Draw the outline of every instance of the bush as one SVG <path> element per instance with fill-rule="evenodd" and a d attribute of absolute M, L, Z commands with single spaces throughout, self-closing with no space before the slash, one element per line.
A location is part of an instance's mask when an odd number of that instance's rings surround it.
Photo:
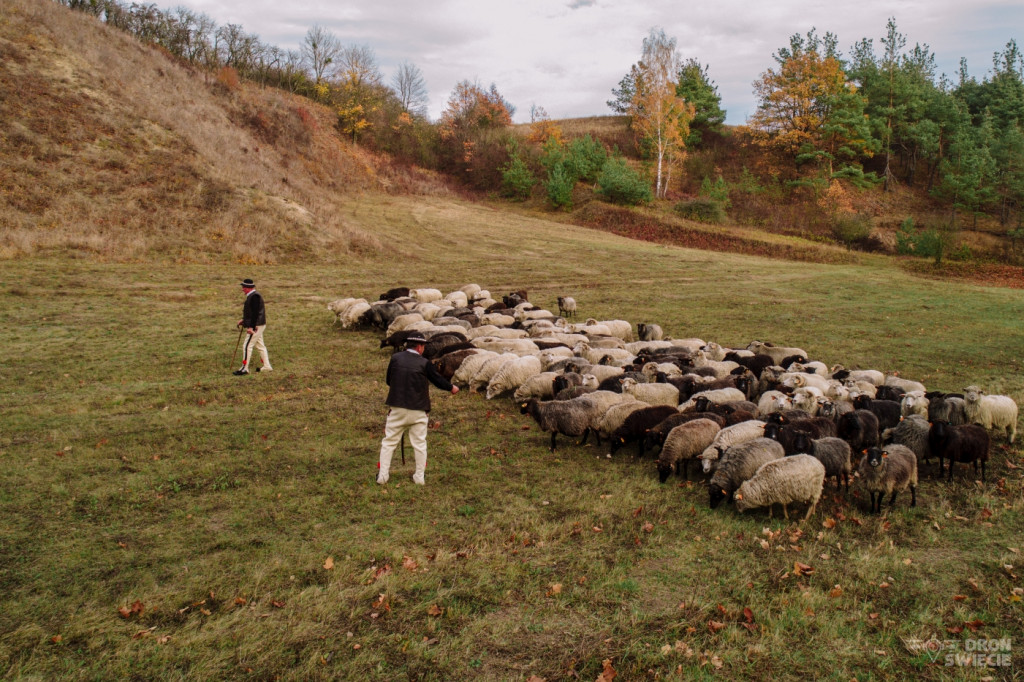
<path fill-rule="evenodd" d="M 625 160 L 621 158 L 611 158 L 605 162 L 597 179 L 597 187 L 596 192 L 610 202 L 627 205 L 636 205 L 652 201 L 653 197 L 650 184 L 634 170 L 628 166 Z"/>
<path fill-rule="evenodd" d="M 558 163 L 551 168 L 548 172 L 548 176 L 545 187 L 549 199 L 554 207 L 559 208 L 567 207 L 571 204 L 572 196 L 572 191 L 575 184 L 574 178 L 566 171 L 563 163 Z"/>
<path fill-rule="evenodd" d="M 832 233 L 835 239 L 844 244 L 848 250 L 858 243 L 866 241 L 871 233 L 871 224 L 869 219 L 864 216 L 853 214 L 843 214 L 836 217 L 832 226 Z"/>
<path fill-rule="evenodd" d="M 913 255 L 926 258 L 932 258 L 936 264 L 940 264 L 944 256 L 948 254 L 956 241 L 956 231 L 945 227 L 930 227 L 919 233 L 915 231 L 913 219 L 908 217 L 901 224 L 896 234 L 897 252 L 906 255 Z M 954 259 L 969 260 L 973 255 L 968 246 L 964 245 L 957 252 L 950 254 Z"/>
<path fill-rule="evenodd" d="M 704 177 L 702 183 L 700 193 L 701 197 L 706 197 L 720 204 L 722 208 L 728 209 L 731 204 L 729 197 L 729 188 L 728 184 L 721 175 L 718 175 L 717 180 L 713 183 L 708 175 Z"/>
<path fill-rule="evenodd" d="M 914 221 L 912 217 L 908 217 L 901 222 L 899 229 L 896 231 L 896 247 L 897 253 L 904 255 L 914 255 L 917 236 L 914 226 Z"/>
<path fill-rule="evenodd" d="M 588 182 L 594 182 L 608 156 L 607 152 L 603 145 L 589 135 L 574 139 L 568 146 L 568 155 L 565 160 L 566 170 L 576 179 Z"/>
<path fill-rule="evenodd" d="M 695 199 L 680 201 L 674 207 L 675 212 L 684 218 L 704 223 L 718 224 L 726 222 L 726 214 L 724 209 L 718 201 L 707 197 L 699 197 Z"/>
<path fill-rule="evenodd" d="M 535 178 L 533 173 L 519 155 L 518 150 L 518 145 L 511 143 L 508 145 L 509 161 L 502 169 L 502 180 L 503 192 L 511 198 L 522 201 L 528 198 L 535 183 Z"/>

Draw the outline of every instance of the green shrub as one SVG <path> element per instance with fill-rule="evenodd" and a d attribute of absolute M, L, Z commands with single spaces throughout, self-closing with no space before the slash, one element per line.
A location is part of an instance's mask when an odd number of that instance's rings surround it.
<path fill-rule="evenodd" d="M 897 253 L 904 255 L 912 255 L 915 251 L 917 236 L 914 226 L 914 221 L 912 217 L 908 217 L 901 222 L 896 234 L 896 247 Z"/>
<path fill-rule="evenodd" d="M 867 217 L 855 214 L 843 214 L 835 218 L 832 227 L 832 233 L 835 239 L 844 244 L 850 250 L 855 244 L 867 240 L 871 233 L 871 223 Z"/>
<path fill-rule="evenodd" d="M 681 201 L 676 204 L 674 208 L 675 212 L 684 218 L 704 223 L 719 224 L 726 221 L 726 214 L 724 209 L 718 201 L 707 197 L 699 197 L 694 199 Z"/>
<path fill-rule="evenodd" d="M 567 207 L 571 204 L 572 196 L 572 191 L 575 184 L 574 178 L 567 172 L 563 163 L 558 163 L 551 168 L 548 172 L 548 176 L 545 187 L 549 199 L 553 206 L 557 208 Z"/>
<path fill-rule="evenodd" d="M 705 176 L 702 182 L 700 193 L 701 197 L 706 197 L 719 203 L 722 208 L 727 209 L 731 206 L 729 195 L 729 188 L 728 184 L 720 174 L 717 179 L 713 184 L 709 176 Z"/>
<path fill-rule="evenodd" d="M 507 196 L 520 201 L 528 198 L 536 181 L 534 174 L 510 144 L 510 158 L 508 164 L 502 168 L 502 177 L 503 191 Z"/>
<path fill-rule="evenodd" d="M 636 205 L 652 201 L 653 195 L 649 183 L 627 164 L 623 158 L 610 158 L 605 162 L 597 179 L 597 187 L 596 192 L 601 196 L 614 203 L 629 205 Z"/>
<path fill-rule="evenodd" d="M 593 139 L 589 134 L 583 137 L 572 140 L 568 146 L 568 154 L 565 160 L 566 170 L 579 181 L 594 182 L 597 176 L 608 157 L 607 151 L 600 141 Z"/>

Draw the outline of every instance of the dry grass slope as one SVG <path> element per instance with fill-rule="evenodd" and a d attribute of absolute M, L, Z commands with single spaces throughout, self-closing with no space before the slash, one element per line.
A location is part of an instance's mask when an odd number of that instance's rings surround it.
<path fill-rule="evenodd" d="M 9 0 L 0 22 L 0 90 L 14 94 L 0 101 L 0 258 L 67 249 L 113 260 L 171 259 L 185 261 L 233 260 L 240 263 L 268 263 L 300 260 L 315 252 L 328 259 L 381 248 L 373 231 L 349 224 L 339 216 L 343 197 L 363 190 L 444 193 L 443 184 L 427 174 L 396 171 L 335 135 L 331 110 L 282 92 L 245 85 L 228 86 L 178 63 L 87 16 L 46 0 Z"/>

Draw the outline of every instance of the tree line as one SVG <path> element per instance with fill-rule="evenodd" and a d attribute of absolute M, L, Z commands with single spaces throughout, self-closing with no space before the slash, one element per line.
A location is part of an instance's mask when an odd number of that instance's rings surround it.
<path fill-rule="evenodd" d="M 541 195 L 556 207 L 569 207 L 581 186 L 610 201 L 633 204 L 668 198 L 688 153 L 714 148 L 725 134 L 761 151 L 770 162 L 760 169 L 792 188 L 809 188 L 824 206 L 842 193 L 842 186 L 876 187 L 885 192 L 900 184 L 926 191 L 949 206 L 949 224 L 984 213 L 995 214 L 1014 236 L 1023 237 L 1024 173 L 1024 57 L 1013 39 L 993 56 L 991 71 L 980 81 L 970 75 L 964 59 L 954 80 L 939 72 L 929 45 L 910 46 L 891 18 L 876 50 L 873 39 L 861 39 L 843 56 L 834 33 L 795 34 L 771 56 L 775 63 L 752 83 L 759 107 L 746 124 L 727 131 L 720 96 L 707 67 L 694 58 L 682 60 L 674 40 L 656 27 L 642 41 L 640 58 L 612 90 L 611 111 L 628 117 L 640 164 L 590 136 L 569 140 L 539 105 L 531 107 L 529 132 L 525 136 L 511 128 L 515 109 L 495 87 L 466 80 L 455 85 L 438 122 L 427 119 L 427 87 L 418 67 L 404 61 L 387 82 L 369 46 L 347 45 L 319 24 L 308 31 L 298 51 L 268 45 L 236 24 L 218 26 L 208 16 L 181 7 L 164 11 L 154 5 L 108 0 L 57 0 L 62 4 L 87 13 L 208 72 L 230 70 L 247 79 L 308 97 L 335 109 L 338 130 L 352 141 L 409 162 L 445 172 L 471 186 L 520 199 Z M 728 206 L 729 182 L 711 176 L 699 178 L 705 201 Z"/>

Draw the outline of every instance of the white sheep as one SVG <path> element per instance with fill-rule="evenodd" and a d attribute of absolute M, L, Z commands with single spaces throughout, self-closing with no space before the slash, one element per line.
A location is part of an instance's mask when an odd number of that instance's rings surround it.
<path fill-rule="evenodd" d="M 927 391 L 926 387 L 920 382 L 904 379 L 899 376 L 895 373 L 890 375 L 885 375 L 884 385 L 896 387 L 905 393 L 911 391 L 919 390 L 923 393 Z"/>
<path fill-rule="evenodd" d="M 579 334 L 560 332 L 554 332 L 547 335 L 548 337 L 566 345 L 571 348 L 579 343 L 586 342 L 589 340 L 587 336 L 583 334 Z"/>
<path fill-rule="evenodd" d="M 740 366 L 738 363 L 731 361 L 715 361 L 709 359 L 704 351 L 699 350 L 694 354 L 693 363 L 694 368 L 711 368 L 715 373 L 716 377 L 721 378 L 729 375 L 732 371 Z"/>
<path fill-rule="evenodd" d="M 421 313 L 413 312 L 409 312 L 404 314 L 396 316 L 389 325 L 385 334 L 385 338 L 389 337 L 399 331 L 407 330 L 413 323 L 426 321 Z"/>
<path fill-rule="evenodd" d="M 569 357 L 575 357 L 571 349 L 563 347 L 557 347 L 539 351 L 537 355 L 541 362 L 543 371 L 547 371 L 554 363 Z"/>
<path fill-rule="evenodd" d="M 671 346 L 684 348 L 692 352 L 696 352 L 706 344 L 704 340 L 697 338 L 685 338 L 683 339 L 669 339 Z"/>
<path fill-rule="evenodd" d="M 809 361 L 804 363 L 798 362 L 791 363 L 788 369 L 791 372 L 795 372 L 810 373 L 821 377 L 828 378 L 831 376 L 826 365 L 819 361 Z"/>
<path fill-rule="evenodd" d="M 621 366 L 625 364 L 629 364 L 636 357 L 624 349 L 610 348 L 593 348 L 589 342 L 581 342 L 572 349 L 575 354 L 585 359 L 592 364 L 598 364 L 605 356 L 610 356 L 616 366 Z"/>
<path fill-rule="evenodd" d="M 423 288 L 419 289 L 410 289 L 410 297 L 420 302 L 431 302 L 441 300 L 443 297 L 441 290 L 430 288 Z"/>
<path fill-rule="evenodd" d="M 865 380 L 854 380 L 849 378 L 844 380 L 843 385 L 847 390 L 847 394 L 851 400 L 854 393 L 863 395 L 867 395 L 873 399 L 876 397 L 877 389 L 877 385 Z"/>
<path fill-rule="evenodd" d="M 494 325 L 498 327 L 510 327 L 517 321 L 513 316 L 504 314 L 499 312 L 493 312 L 491 313 L 486 313 L 480 316 L 480 325 Z"/>
<path fill-rule="evenodd" d="M 804 410 L 813 416 L 817 414 L 819 407 L 818 401 L 826 396 L 817 388 L 809 386 L 796 389 L 790 397 L 790 408 Z"/>
<path fill-rule="evenodd" d="M 338 316 L 338 320 L 343 328 L 346 329 L 355 325 L 358 325 L 362 315 L 366 314 L 370 309 L 370 304 L 365 301 L 357 301 L 350 305 Z"/>
<path fill-rule="evenodd" d="M 472 392 L 476 392 L 488 384 L 494 376 L 503 365 L 511 360 L 519 358 L 515 353 L 502 353 L 501 354 L 491 357 L 481 365 L 468 384 L 468 389 Z"/>
<path fill-rule="evenodd" d="M 542 372 L 530 377 L 514 391 L 513 398 L 515 401 L 520 403 L 525 401 L 532 397 L 542 400 L 547 400 L 553 398 L 553 385 L 554 379 L 559 375 L 555 372 Z"/>
<path fill-rule="evenodd" d="M 472 283 L 471 284 L 467 284 L 459 288 L 459 292 L 460 291 L 465 294 L 470 301 L 474 300 L 482 290 L 478 284 Z"/>
<path fill-rule="evenodd" d="M 781 376 L 781 385 L 784 387 L 794 389 L 806 387 L 813 387 L 818 389 L 823 396 L 831 385 L 828 378 L 814 374 L 810 374 L 788 371 Z"/>
<path fill-rule="evenodd" d="M 798 355 L 807 358 L 807 353 L 803 349 L 795 347 L 785 347 L 777 346 L 764 342 L 755 340 L 748 345 L 747 349 L 757 354 L 762 354 L 770 356 L 777 365 L 784 359 L 791 356 Z"/>
<path fill-rule="evenodd" d="M 350 298 L 338 299 L 327 304 L 327 309 L 339 317 L 346 309 L 357 302 L 368 303 L 365 298 Z"/>
<path fill-rule="evenodd" d="M 760 420 L 748 420 L 724 428 L 716 434 L 714 441 L 699 457 L 702 461 L 704 473 L 712 473 L 717 465 L 717 461 L 721 453 L 733 445 L 749 441 L 763 436 L 766 423 Z"/>
<path fill-rule="evenodd" d="M 565 296 L 559 296 L 557 299 L 557 304 L 559 311 L 559 315 L 566 317 L 575 317 L 577 312 L 577 305 L 574 298 Z"/>
<path fill-rule="evenodd" d="M 634 340 L 632 326 L 628 321 L 622 320 L 607 320 L 605 321 L 593 321 L 595 324 L 602 325 L 608 328 L 611 336 L 615 336 L 626 342 L 630 342 Z M 592 318 L 586 322 L 590 325 Z"/>
<path fill-rule="evenodd" d="M 927 418 L 930 401 L 922 391 L 911 391 L 906 393 L 900 403 L 902 416 L 905 417 L 916 414 Z"/>
<path fill-rule="evenodd" d="M 440 316 L 441 310 L 449 310 L 452 308 L 444 308 L 434 303 L 419 303 L 413 308 L 413 312 L 421 315 L 424 320 L 431 321 Z"/>
<path fill-rule="evenodd" d="M 596 422 L 595 431 L 599 438 L 610 439 L 611 435 L 618 429 L 629 415 L 638 410 L 650 407 L 649 403 L 635 399 L 630 395 L 624 392 L 620 402 L 610 406 Z M 585 397 L 590 398 L 594 393 L 588 393 Z"/>
<path fill-rule="evenodd" d="M 689 461 L 694 459 L 710 445 L 714 438 L 721 429 L 717 423 L 708 419 L 697 419 L 675 426 L 666 436 L 660 452 L 657 468 L 660 482 L 664 483 L 673 470 L 688 480 L 688 471 Z"/>
<path fill-rule="evenodd" d="M 592 374 L 601 382 L 611 377 L 625 373 L 622 367 L 607 365 L 598 365 L 594 364 L 586 369 L 586 373 Z"/>
<path fill-rule="evenodd" d="M 774 390 L 770 390 L 763 393 L 759 398 L 757 410 L 757 415 L 764 416 L 776 412 L 780 412 L 791 407 L 791 401 L 787 395 L 779 391 Z"/>
<path fill-rule="evenodd" d="M 540 350 L 532 340 L 524 338 L 514 338 L 506 339 L 495 336 L 487 336 L 473 339 L 471 342 L 475 347 L 498 352 L 510 352 L 518 354 L 536 353 Z"/>
<path fill-rule="evenodd" d="M 638 383 L 634 378 L 624 378 L 621 383 L 623 393 L 627 393 L 650 405 L 667 405 L 675 407 L 679 404 L 679 390 L 671 384 L 665 383 Z"/>
<path fill-rule="evenodd" d="M 468 296 L 465 292 L 459 290 L 457 291 L 450 292 L 443 297 L 443 300 L 450 302 L 455 307 L 463 308 L 468 306 L 469 301 Z"/>
<path fill-rule="evenodd" d="M 499 355 L 492 351 L 485 351 L 481 350 L 465 359 L 453 375 L 451 382 L 464 387 L 468 385 L 482 365 L 492 358 Z"/>
<path fill-rule="evenodd" d="M 653 382 L 658 373 L 662 373 L 669 377 L 681 377 L 683 374 L 679 366 L 673 363 L 665 363 L 649 362 L 642 367 L 641 372 L 648 377 L 649 381 Z"/>
<path fill-rule="evenodd" d="M 724 360 L 728 350 L 715 342 L 708 342 L 701 350 L 707 359 L 719 362 Z"/>
<path fill-rule="evenodd" d="M 692 411 L 696 402 L 699 397 L 704 397 L 714 404 L 746 400 L 746 396 L 743 392 L 736 388 L 726 387 L 726 388 L 701 391 L 693 393 L 690 398 L 678 407 L 679 412 Z"/>
<path fill-rule="evenodd" d="M 842 371 L 847 371 L 848 373 L 844 380 L 847 379 L 855 381 L 866 381 L 876 386 L 882 386 L 885 382 L 885 376 L 881 371 L 875 370 L 846 370 L 841 364 L 836 364 L 831 367 L 829 372 L 830 376 Z"/>
<path fill-rule="evenodd" d="M 825 475 L 825 467 L 820 461 L 809 455 L 802 454 L 769 461 L 762 465 L 752 477 L 741 485 L 735 494 L 736 508 L 741 513 L 748 509 L 767 506 L 771 517 L 773 504 L 782 504 L 784 516 L 788 521 L 788 504 L 795 502 L 809 504 L 804 520 L 808 519 L 814 512 L 822 493 Z"/>
<path fill-rule="evenodd" d="M 969 423 L 977 424 L 989 430 L 996 429 L 1005 429 L 1010 444 L 1014 443 L 1018 416 L 1018 406 L 1013 399 L 1005 395 L 988 395 L 978 386 L 972 385 L 964 388 L 964 396 L 966 415 Z"/>
<path fill-rule="evenodd" d="M 486 399 L 490 400 L 501 394 L 514 391 L 525 383 L 532 377 L 541 374 L 541 361 L 534 355 L 526 355 L 511 360 L 500 367 L 488 383 L 486 393 Z"/>
<path fill-rule="evenodd" d="M 640 353 L 641 350 L 648 351 L 672 347 L 672 342 L 667 340 L 660 340 L 658 341 L 636 341 L 624 344 L 624 347 L 635 355 Z"/>

